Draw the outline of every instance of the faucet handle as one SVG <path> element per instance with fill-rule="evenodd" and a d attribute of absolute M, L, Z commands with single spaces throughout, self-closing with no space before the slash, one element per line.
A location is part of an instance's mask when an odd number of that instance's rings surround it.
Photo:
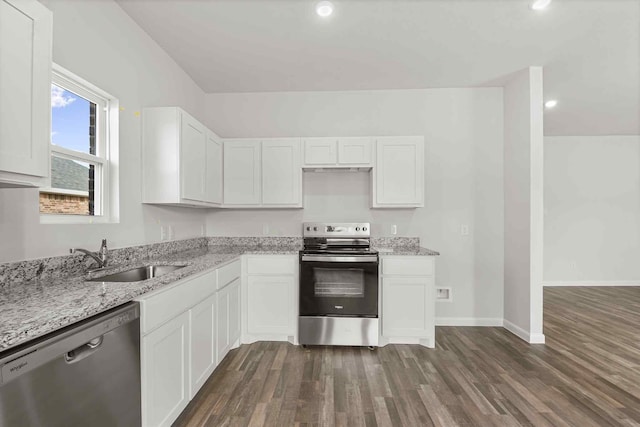
<path fill-rule="evenodd" d="M 104 238 L 103 237 L 101 245 L 101 249 L 104 248 L 106 249 L 107 247 L 107 240 L 108 239 Z"/>

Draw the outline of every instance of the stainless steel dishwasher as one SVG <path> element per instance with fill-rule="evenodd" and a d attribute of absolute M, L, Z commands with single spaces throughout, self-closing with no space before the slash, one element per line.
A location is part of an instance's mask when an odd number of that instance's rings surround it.
<path fill-rule="evenodd" d="M 140 347 L 139 307 L 137 303 L 129 303 L 67 327 L 0 356 L 0 426 L 40 426 L 44 427 L 97 426 L 141 426 Z"/>

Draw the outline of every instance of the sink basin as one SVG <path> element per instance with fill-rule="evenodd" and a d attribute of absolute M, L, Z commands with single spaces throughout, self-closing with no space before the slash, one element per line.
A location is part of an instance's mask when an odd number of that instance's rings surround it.
<path fill-rule="evenodd" d="M 120 272 L 87 280 L 90 282 L 132 282 L 141 281 L 161 276 L 185 267 L 185 265 L 149 265 Z"/>

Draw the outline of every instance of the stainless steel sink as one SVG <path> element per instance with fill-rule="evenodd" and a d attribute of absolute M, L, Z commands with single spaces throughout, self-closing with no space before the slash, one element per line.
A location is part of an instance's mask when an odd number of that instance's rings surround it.
<path fill-rule="evenodd" d="M 161 276 L 185 267 L 185 265 L 149 265 L 120 272 L 87 280 L 91 282 L 132 282 L 141 281 Z"/>

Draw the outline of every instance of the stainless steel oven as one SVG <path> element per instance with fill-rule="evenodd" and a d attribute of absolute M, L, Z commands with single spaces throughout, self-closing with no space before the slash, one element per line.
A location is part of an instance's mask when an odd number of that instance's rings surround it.
<path fill-rule="evenodd" d="M 370 249 L 369 238 L 369 223 L 334 223 L 330 224 L 306 223 L 304 227 L 305 246 L 300 255 L 299 321 L 299 342 L 304 345 L 345 345 L 378 346 L 378 253 Z"/>

